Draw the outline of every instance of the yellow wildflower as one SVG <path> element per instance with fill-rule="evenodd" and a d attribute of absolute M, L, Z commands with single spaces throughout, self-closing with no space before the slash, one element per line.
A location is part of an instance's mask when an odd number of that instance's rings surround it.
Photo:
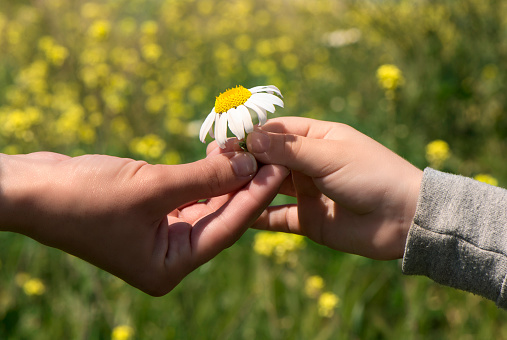
<path fill-rule="evenodd" d="M 15 155 L 21 153 L 21 151 L 18 145 L 8 145 L 3 148 L 2 152 L 9 155 Z"/>
<path fill-rule="evenodd" d="M 164 97 L 161 95 L 153 95 L 149 97 L 148 97 L 145 102 L 145 106 L 146 110 L 150 113 L 155 114 L 160 112 L 164 106 L 166 102 Z"/>
<path fill-rule="evenodd" d="M 134 329 L 131 327 L 127 325 L 119 325 L 114 328 L 111 336 L 112 340 L 127 340 L 132 338 L 134 334 Z"/>
<path fill-rule="evenodd" d="M 9 22 L 6 28 L 6 39 L 8 43 L 14 46 L 18 45 L 21 41 L 21 39 L 23 35 L 23 29 L 22 25 L 17 22 L 13 21 L 14 22 Z"/>
<path fill-rule="evenodd" d="M 99 81 L 99 77 L 98 75 L 92 67 L 85 67 L 80 70 L 79 77 L 80 75 L 80 77 L 88 88 L 93 88 L 97 87 Z"/>
<path fill-rule="evenodd" d="M 59 66 L 61 66 L 66 59 L 69 53 L 66 47 L 54 44 L 52 48 L 46 51 L 46 56 L 49 61 L 54 65 Z"/>
<path fill-rule="evenodd" d="M 181 157 L 177 151 L 172 150 L 167 152 L 166 152 L 162 158 L 162 163 L 165 164 L 179 164 L 181 161 Z"/>
<path fill-rule="evenodd" d="M 394 65 L 388 64 L 380 66 L 377 70 L 377 77 L 379 84 L 384 90 L 391 91 L 396 90 L 400 86 L 404 84 L 404 79 L 402 73 L 400 69 Z"/>
<path fill-rule="evenodd" d="M 46 290 L 45 286 L 41 280 L 36 278 L 30 278 L 23 284 L 22 288 L 26 295 L 31 296 L 38 296 L 44 294 L 45 290 Z"/>
<path fill-rule="evenodd" d="M 334 314 L 334 310 L 335 310 L 339 303 L 339 299 L 337 295 L 331 292 L 325 292 L 320 295 L 318 302 L 318 312 L 320 316 L 329 318 L 333 316 Z"/>
<path fill-rule="evenodd" d="M 0 124 L 2 125 L 3 129 L 2 133 L 8 136 L 13 135 L 17 137 L 20 137 L 34 125 L 38 124 L 42 119 L 42 114 L 38 108 L 32 107 L 28 107 L 24 110 L 16 110 L 8 111 L 3 114 L 0 111 Z"/>
<path fill-rule="evenodd" d="M 107 58 L 107 52 L 105 49 L 98 47 L 92 47 L 84 50 L 79 57 L 82 64 L 91 65 L 100 64 L 105 62 Z"/>
<path fill-rule="evenodd" d="M 320 294 L 324 286 L 324 281 L 322 277 L 317 275 L 313 275 L 308 278 L 305 283 L 305 291 L 306 295 L 312 298 L 317 298 Z"/>
<path fill-rule="evenodd" d="M 69 104 L 61 114 L 59 118 L 54 122 L 54 131 L 59 135 L 60 141 L 68 143 L 75 141 L 78 132 L 84 121 L 85 117 L 85 111 L 80 105 L 76 104 Z"/>
<path fill-rule="evenodd" d="M 149 20 L 142 23 L 141 28 L 141 32 L 146 35 L 156 35 L 158 31 L 158 23 L 152 20 Z"/>
<path fill-rule="evenodd" d="M 142 55 L 147 62 L 153 63 L 157 61 L 160 57 L 162 53 L 162 48 L 157 44 L 153 43 L 144 44 L 141 48 Z"/>
<path fill-rule="evenodd" d="M 46 91 L 48 85 L 46 80 L 48 73 L 48 64 L 43 60 L 36 60 L 31 64 L 27 67 L 22 70 L 18 76 L 17 80 L 21 86 L 25 87 L 33 93 L 42 93 Z"/>
<path fill-rule="evenodd" d="M 277 233 L 265 231 L 263 232 L 258 232 L 255 236 L 254 247 L 253 245 L 254 251 L 261 255 L 269 257 L 275 257 L 278 263 L 286 262 L 289 254 L 305 247 L 304 236 L 284 233 Z"/>
<path fill-rule="evenodd" d="M 429 163 L 431 167 L 439 169 L 443 162 L 450 157 L 450 149 L 448 143 L 442 140 L 435 140 L 431 142 L 426 146 L 426 158 Z"/>
<path fill-rule="evenodd" d="M 78 129 L 79 138 L 81 141 L 87 144 L 91 144 L 95 141 L 96 137 L 96 133 L 94 129 L 89 125 L 88 124 L 84 124 Z"/>
<path fill-rule="evenodd" d="M 256 50 L 259 55 L 263 57 L 270 55 L 275 52 L 275 50 L 273 44 L 270 40 L 262 40 L 258 42 L 256 46 Z"/>
<path fill-rule="evenodd" d="M 38 43 L 39 49 L 45 53 L 47 60 L 51 63 L 56 66 L 61 66 L 68 56 L 69 52 L 68 52 L 67 48 L 57 44 L 51 36 L 45 36 L 40 39 Z"/>
<path fill-rule="evenodd" d="M 102 40 L 106 39 L 109 35 L 111 30 L 111 25 L 109 21 L 105 20 L 97 20 L 93 22 L 88 31 L 89 36 L 97 40 Z"/>
<path fill-rule="evenodd" d="M 109 80 L 109 86 L 112 90 L 120 92 L 124 92 L 128 90 L 129 86 L 131 85 L 129 81 L 125 76 L 120 73 L 115 73 L 111 74 L 108 80 Z"/>
<path fill-rule="evenodd" d="M 250 36 L 246 34 L 241 34 L 243 35 L 239 35 L 235 40 L 235 47 L 242 51 L 246 51 L 250 49 L 252 44 L 252 40 Z"/>
<path fill-rule="evenodd" d="M 88 121 L 90 122 L 91 126 L 97 127 L 101 125 L 103 122 L 103 117 L 102 113 L 98 112 L 92 112 L 88 117 Z"/>
<path fill-rule="evenodd" d="M 140 138 L 136 138 L 132 141 L 130 146 L 132 151 L 144 157 L 149 158 L 159 158 L 162 154 L 166 146 L 165 141 L 158 136 L 154 134 L 150 134 Z"/>
<path fill-rule="evenodd" d="M 109 89 L 104 89 L 102 94 L 106 107 L 111 110 L 114 114 L 118 114 L 119 113 L 124 109 L 126 105 L 126 101 L 124 97 L 114 91 L 108 90 Z"/>
<path fill-rule="evenodd" d="M 498 180 L 492 176 L 488 174 L 477 174 L 474 178 L 475 180 L 489 184 L 494 186 L 498 186 Z"/>

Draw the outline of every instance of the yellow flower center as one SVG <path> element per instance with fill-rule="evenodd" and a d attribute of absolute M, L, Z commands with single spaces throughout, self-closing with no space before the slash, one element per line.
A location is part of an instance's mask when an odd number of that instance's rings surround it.
<path fill-rule="evenodd" d="M 215 113 L 223 113 L 233 108 L 235 108 L 245 103 L 249 99 L 252 94 L 249 90 L 240 85 L 239 85 L 234 88 L 229 89 L 221 94 L 216 98 L 215 105 Z"/>

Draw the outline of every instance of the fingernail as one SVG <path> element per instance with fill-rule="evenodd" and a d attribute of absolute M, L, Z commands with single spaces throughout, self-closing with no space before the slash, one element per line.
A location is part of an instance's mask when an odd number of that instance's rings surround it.
<path fill-rule="evenodd" d="M 256 173 L 257 171 L 257 162 L 255 158 L 250 153 L 242 152 L 237 152 L 230 160 L 231 164 L 236 175 L 240 177 L 246 177 Z"/>
<path fill-rule="evenodd" d="M 253 153 L 264 153 L 268 151 L 270 144 L 270 139 L 268 135 L 257 131 L 253 131 L 253 132 L 249 134 L 248 142 L 249 140 L 248 150 Z"/>

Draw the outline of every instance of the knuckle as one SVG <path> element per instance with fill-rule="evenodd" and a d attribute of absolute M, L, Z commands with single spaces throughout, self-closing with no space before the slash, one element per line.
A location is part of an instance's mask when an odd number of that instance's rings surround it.
<path fill-rule="evenodd" d="M 222 188 L 225 183 L 224 174 L 222 170 L 213 163 L 205 162 L 203 166 L 202 172 L 206 178 L 204 182 L 205 188 L 208 195 L 212 197 L 216 196 L 220 188 Z"/>
<path fill-rule="evenodd" d="M 283 139 L 284 138 L 282 154 L 283 159 L 287 159 L 290 160 L 296 158 L 299 153 L 300 153 L 302 145 L 302 140 L 296 136 L 294 135 L 284 135 Z"/>

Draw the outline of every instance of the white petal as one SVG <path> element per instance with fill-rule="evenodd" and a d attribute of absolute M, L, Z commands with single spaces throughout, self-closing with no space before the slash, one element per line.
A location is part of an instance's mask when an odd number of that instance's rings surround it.
<path fill-rule="evenodd" d="M 257 86 L 250 89 L 249 90 L 252 94 L 255 93 L 263 92 L 272 93 L 270 94 L 275 93 L 282 97 L 283 99 L 283 94 L 282 96 L 281 92 L 276 86 L 272 85 L 267 85 L 269 86 Z"/>
<path fill-rule="evenodd" d="M 255 96 L 261 98 L 265 101 L 270 102 L 270 103 L 278 106 L 283 108 L 284 106 L 284 104 L 282 100 L 278 97 L 272 94 L 263 93 L 259 93 Z"/>
<path fill-rule="evenodd" d="M 220 148 L 225 148 L 225 143 L 227 139 L 227 124 L 228 118 L 227 113 L 222 113 L 219 118 L 217 123 L 215 123 L 219 126 L 214 130 L 216 134 L 215 139 Z"/>
<path fill-rule="evenodd" d="M 281 92 L 278 87 L 277 87 L 273 85 L 269 85 L 266 87 L 270 88 L 271 91 L 275 93 L 276 93 L 283 98 L 283 96 Z M 272 92 L 268 91 L 266 91 L 270 93 Z"/>
<path fill-rule="evenodd" d="M 267 119 L 267 115 L 266 110 L 263 109 L 259 107 L 253 103 L 251 101 L 247 100 L 244 105 L 249 108 L 256 112 L 258 117 L 259 123 L 258 125 L 260 126 L 266 123 Z"/>
<path fill-rule="evenodd" d="M 266 86 L 255 86 L 255 87 L 248 89 L 252 94 L 255 93 L 261 92 L 265 90 Z"/>
<path fill-rule="evenodd" d="M 240 114 L 234 107 L 227 112 L 228 116 L 228 124 L 231 131 L 236 137 L 240 140 L 244 139 L 245 135 L 244 129 Z"/>
<path fill-rule="evenodd" d="M 217 135 L 219 131 L 219 126 L 220 116 L 221 116 L 220 114 L 216 114 L 215 118 L 214 133 L 214 137 L 217 136 Z"/>
<path fill-rule="evenodd" d="M 256 105 L 272 113 L 275 111 L 275 107 L 274 106 L 271 102 L 264 99 L 261 95 L 261 93 L 257 93 L 257 94 L 251 96 L 248 100 L 255 104 Z"/>
<path fill-rule="evenodd" d="M 237 112 L 241 114 L 240 116 L 243 124 L 245 128 L 246 133 L 249 133 L 253 131 L 253 124 L 249 109 L 243 105 L 241 105 L 237 107 Z"/>
<path fill-rule="evenodd" d="M 202 143 L 205 143 L 205 139 L 208 132 L 212 133 L 212 128 L 216 113 L 215 112 L 214 107 L 211 112 L 208 115 L 202 125 L 200 129 L 199 137 Z"/>

